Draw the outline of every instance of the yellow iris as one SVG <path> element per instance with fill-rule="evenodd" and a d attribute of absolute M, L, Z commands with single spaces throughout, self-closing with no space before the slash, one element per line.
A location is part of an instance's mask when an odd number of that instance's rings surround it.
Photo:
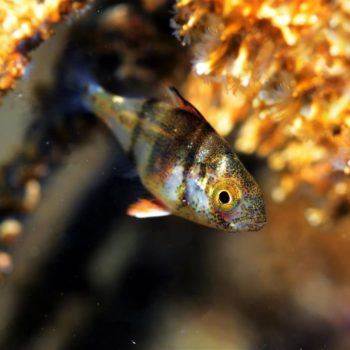
<path fill-rule="evenodd" d="M 213 198 L 215 206 L 217 209 L 225 211 L 231 211 L 238 203 L 241 197 L 241 192 L 235 183 L 232 180 L 226 179 L 214 185 L 213 194 Z"/>

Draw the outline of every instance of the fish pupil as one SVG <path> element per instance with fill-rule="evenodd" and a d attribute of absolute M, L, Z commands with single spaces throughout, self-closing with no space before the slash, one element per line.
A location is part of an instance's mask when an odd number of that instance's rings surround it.
<path fill-rule="evenodd" d="M 226 204 L 230 202 L 230 196 L 228 192 L 226 191 L 221 191 L 219 194 L 219 199 L 222 204 Z"/>

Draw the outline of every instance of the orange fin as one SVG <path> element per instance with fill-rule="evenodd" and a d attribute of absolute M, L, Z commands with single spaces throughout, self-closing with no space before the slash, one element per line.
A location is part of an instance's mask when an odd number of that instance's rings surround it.
<path fill-rule="evenodd" d="M 175 87 L 170 87 L 168 88 L 170 97 L 173 103 L 180 108 L 185 110 L 195 115 L 199 118 L 204 118 L 202 114 L 189 102 L 183 97 Z"/>
<path fill-rule="evenodd" d="M 155 200 L 145 199 L 139 199 L 139 200 L 128 207 L 127 213 L 130 217 L 131 216 L 139 218 L 144 218 L 164 216 L 172 214 L 161 204 L 161 203 Z"/>

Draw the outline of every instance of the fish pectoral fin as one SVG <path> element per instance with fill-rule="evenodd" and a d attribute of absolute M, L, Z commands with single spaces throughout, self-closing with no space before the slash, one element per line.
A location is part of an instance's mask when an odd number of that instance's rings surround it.
<path fill-rule="evenodd" d="M 182 96 L 176 88 L 172 86 L 168 88 L 171 100 L 176 106 L 187 111 L 191 113 L 199 118 L 204 118 L 202 114 L 198 111 L 196 107 L 195 107 L 188 101 Z"/>
<path fill-rule="evenodd" d="M 130 205 L 128 209 L 127 210 L 127 215 L 139 218 L 144 218 L 157 217 L 169 215 L 171 214 L 168 210 L 163 204 L 156 200 L 150 199 L 139 199 L 138 201 Z"/>

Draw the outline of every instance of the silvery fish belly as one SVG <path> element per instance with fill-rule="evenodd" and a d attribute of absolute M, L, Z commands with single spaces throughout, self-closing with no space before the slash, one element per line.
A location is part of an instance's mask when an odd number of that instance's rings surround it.
<path fill-rule="evenodd" d="M 153 198 L 142 198 L 128 209 L 128 214 L 138 217 L 145 217 L 166 215 L 170 213 L 207 226 L 226 231 L 244 231 L 259 230 L 265 224 L 266 218 L 263 197 L 259 187 L 240 161 L 227 142 L 218 135 L 196 108 L 183 98 L 174 88 L 170 89 L 172 97 L 170 101 L 160 101 L 153 99 L 135 99 L 112 95 L 96 85 L 91 85 L 87 90 L 85 98 L 87 106 L 99 117 L 104 120 L 115 135 L 135 166 L 145 188 L 152 194 Z"/>

